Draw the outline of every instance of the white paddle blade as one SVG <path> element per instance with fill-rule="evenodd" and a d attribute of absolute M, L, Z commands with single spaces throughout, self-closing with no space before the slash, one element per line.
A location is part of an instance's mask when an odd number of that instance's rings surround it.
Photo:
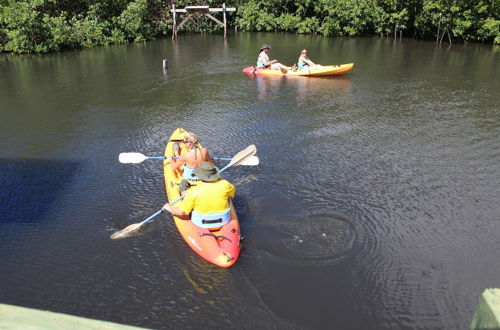
<path fill-rule="evenodd" d="M 259 165 L 259 158 L 256 156 L 252 156 L 247 159 L 243 160 L 239 165 L 248 166 L 254 166 Z"/>
<path fill-rule="evenodd" d="M 119 162 L 122 163 L 126 164 L 127 163 L 140 163 L 144 161 L 147 157 L 141 153 L 131 152 L 127 152 L 129 153 L 120 153 L 119 156 Z"/>
<path fill-rule="evenodd" d="M 123 229 L 117 232 L 116 232 L 109 237 L 112 239 L 120 239 L 128 237 L 139 230 L 141 226 L 141 223 L 137 223 L 130 225 Z"/>
<path fill-rule="evenodd" d="M 244 161 L 255 155 L 257 151 L 256 146 L 254 145 L 250 145 L 245 149 L 241 151 L 233 157 L 228 165 L 229 166 L 236 166 L 240 164 Z"/>

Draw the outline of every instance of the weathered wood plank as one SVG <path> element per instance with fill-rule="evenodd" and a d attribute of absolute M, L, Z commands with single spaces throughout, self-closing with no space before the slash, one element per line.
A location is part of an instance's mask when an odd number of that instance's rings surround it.
<path fill-rule="evenodd" d="M 205 13 L 203 14 L 216 22 L 216 23 L 224 27 L 225 26 L 223 22 L 222 24 L 222 22 L 211 15 L 207 13 Z"/>
<path fill-rule="evenodd" d="M 475 330 L 496 329 L 500 329 L 500 289 L 486 289 L 482 294 L 479 300 L 479 303 L 476 308 L 470 327 L 470 329 Z"/>

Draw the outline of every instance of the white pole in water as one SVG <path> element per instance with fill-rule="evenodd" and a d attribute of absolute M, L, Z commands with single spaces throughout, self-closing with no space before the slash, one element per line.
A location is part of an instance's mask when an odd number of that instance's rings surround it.
<path fill-rule="evenodd" d="M 168 60 L 167 59 L 163 59 L 163 69 L 166 69 L 168 64 Z"/>
<path fill-rule="evenodd" d="M 224 33 L 224 38 L 226 38 L 226 33 L 227 35 L 226 28 L 227 24 L 226 15 L 226 6 L 224 2 L 223 4 L 223 17 Z"/>

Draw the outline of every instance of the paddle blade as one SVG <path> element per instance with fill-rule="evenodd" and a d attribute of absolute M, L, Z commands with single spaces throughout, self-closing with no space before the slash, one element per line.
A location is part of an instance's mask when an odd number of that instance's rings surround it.
<path fill-rule="evenodd" d="M 116 232 L 109 237 L 112 239 L 120 239 L 128 237 L 137 232 L 140 228 L 142 224 L 143 223 L 136 223 L 131 225 L 130 225 L 123 229 L 117 232 Z"/>
<path fill-rule="evenodd" d="M 236 154 L 231 160 L 231 161 L 227 166 L 227 167 L 232 166 L 236 166 L 240 164 L 244 161 L 255 155 L 257 151 L 256 146 L 254 145 L 250 145 L 245 149 Z"/>
<path fill-rule="evenodd" d="M 129 153 L 120 153 L 119 156 L 119 162 L 122 163 L 140 163 L 144 161 L 147 157 L 141 153 L 131 152 L 127 152 Z"/>
<path fill-rule="evenodd" d="M 242 161 L 239 165 L 248 166 L 254 166 L 259 165 L 259 158 L 256 156 L 252 156 Z"/>

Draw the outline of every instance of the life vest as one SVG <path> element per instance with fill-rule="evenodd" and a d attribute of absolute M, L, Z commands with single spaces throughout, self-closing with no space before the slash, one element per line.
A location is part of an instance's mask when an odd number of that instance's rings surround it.
<path fill-rule="evenodd" d="M 299 69 L 302 69 L 306 67 L 307 66 L 309 66 L 309 64 L 303 61 L 299 62 L 298 65 Z"/>
<path fill-rule="evenodd" d="M 199 180 L 199 179 L 194 172 L 195 169 L 193 168 L 191 168 L 186 165 L 184 165 L 183 170 L 183 178 L 189 181 Z"/>
<path fill-rule="evenodd" d="M 220 227 L 226 224 L 230 221 L 231 216 L 230 207 L 229 207 L 224 211 L 219 213 L 205 214 L 201 214 L 193 210 L 191 214 L 191 221 L 197 226 L 204 228 L 213 228 Z"/>

